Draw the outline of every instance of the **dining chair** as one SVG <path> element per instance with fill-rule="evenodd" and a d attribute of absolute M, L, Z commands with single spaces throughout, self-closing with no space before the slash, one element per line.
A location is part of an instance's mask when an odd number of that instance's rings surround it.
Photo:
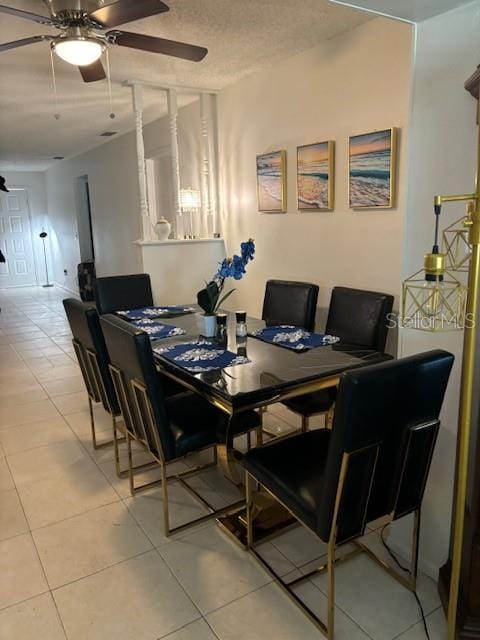
<path fill-rule="evenodd" d="M 243 412 L 229 422 L 228 416 L 195 393 L 187 391 L 182 396 L 166 397 L 157 373 L 149 335 L 116 316 L 107 314 L 100 319 L 111 361 L 110 368 L 118 402 L 125 422 L 129 465 L 131 471 L 131 450 L 132 441 L 139 443 L 151 456 L 153 460 L 160 468 L 161 480 L 147 483 L 136 487 L 133 472 L 129 476 L 131 494 L 160 483 L 162 487 L 165 536 L 169 535 L 186 527 L 223 514 L 243 504 L 243 500 L 219 509 L 213 507 L 186 482 L 185 478 L 217 464 L 216 445 L 220 436 L 228 428 L 230 434 L 238 435 L 261 428 L 261 417 L 253 410 Z M 176 480 L 205 507 L 208 513 L 195 520 L 172 528 L 170 524 L 168 494 L 168 484 L 169 480 Z M 167 475 L 167 467 L 191 454 L 206 449 L 213 449 L 213 461 L 181 473 Z"/>
<path fill-rule="evenodd" d="M 245 454 L 248 548 L 279 584 L 330 640 L 334 639 L 335 569 L 339 563 L 363 551 L 385 568 L 386 563 L 360 541 L 368 523 L 386 517 L 388 525 L 412 513 L 414 524 L 410 566 L 407 574 L 400 575 L 388 565 L 387 571 L 412 592 L 416 591 L 421 506 L 440 423 L 439 417 L 454 357 L 445 351 L 436 350 L 394 361 L 390 361 L 346 372 L 341 376 L 332 430 L 315 430 L 273 442 Z M 293 587 L 318 573 L 311 572 L 289 582 L 280 577 L 258 550 L 255 543 L 254 516 L 265 502 L 264 493 L 258 498 L 257 482 L 299 522 L 326 544 L 327 562 L 319 571 L 327 571 L 328 616 L 326 625 L 293 591 Z M 355 548 L 335 558 L 336 549 L 348 542 Z"/>
<path fill-rule="evenodd" d="M 315 327 L 315 318 L 319 288 L 316 284 L 302 282 L 275 280 L 268 280 L 266 284 L 262 316 L 267 326 L 284 325 L 290 325 L 303 328 L 308 331 L 313 331 Z"/>
<path fill-rule="evenodd" d="M 153 297 L 150 278 L 149 274 L 134 274 L 130 275 L 113 276 L 97 278 L 95 285 L 95 297 L 97 309 L 100 315 L 128 309 L 135 309 L 144 307 L 153 306 Z"/>
<path fill-rule="evenodd" d="M 353 349 L 357 348 L 384 352 L 388 331 L 388 317 L 392 310 L 394 298 L 388 294 L 342 287 L 333 287 L 325 331 L 325 334 L 339 337 L 341 345 L 351 345 Z M 331 424 L 337 391 L 336 387 L 331 387 L 282 402 L 292 411 L 302 417 L 301 431 L 307 431 L 310 418 L 317 415 L 325 415 L 327 424 Z"/>
<path fill-rule="evenodd" d="M 109 357 L 100 325 L 98 312 L 95 308 L 74 298 L 63 299 L 63 304 L 73 337 L 72 341 L 88 396 L 92 443 L 95 450 L 114 444 L 116 469 L 118 474 L 121 475 L 118 446 L 118 430 L 123 431 L 119 421 L 121 414 L 109 370 Z M 113 439 L 98 444 L 93 406 L 100 403 L 104 406 L 106 412 L 111 415 L 112 423 Z"/>

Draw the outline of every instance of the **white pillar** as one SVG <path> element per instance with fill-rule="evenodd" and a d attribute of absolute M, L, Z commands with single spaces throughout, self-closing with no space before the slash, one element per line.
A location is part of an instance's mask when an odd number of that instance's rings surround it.
<path fill-rule="evenodd" d="M 172 167 L 172 180 L 175 221 L 175 227 L 176 237 L 182 239 L 184 234 L 183 226 L 182 213 L 180 205 L 180 168 L 179 159 L 178 136 L 178 127 L 177 122 L 178 114 L 177 93 L 175 89 L 168 89 L 168 108 L 170 136 Z"/>
<path fill-rule="evenodd" d="M 201 139 L 201 148 L 202 164 L 201 169 L 202 219 L 201 232 L 206 237 L 213 237 L 214 230 L 212 194 L 211 169 L 212 158 L 211 129 L 212 124 L 211 115 L 211 95 L 204 92 L 200 94 Z"/>
<path fill-rule="evenodd" d="M 211 208 L 213 229 L 213 233 L 221 233 L 219 214 L 218 210 L 219 206 L 219 184 L 218 161 L 218 129 L 217 106 L 217 94 L 210 94 L 210 114 L 211 130 L 213 133 L 210 137 L 210 178 Z"/>
<path fill-rule="evenodd" d="M 152 239 L 152 227 L 149 214 L 145 162 L 145 153 L 143 135 L 143 102 L 142 89 L 141 85 L 135 84 L 132 87 L 133 108 L 135 117 L 135 127 L 137 155 L 138 181 L 139 187 L 140 209 L 142 236 L 143 241 Z"/>

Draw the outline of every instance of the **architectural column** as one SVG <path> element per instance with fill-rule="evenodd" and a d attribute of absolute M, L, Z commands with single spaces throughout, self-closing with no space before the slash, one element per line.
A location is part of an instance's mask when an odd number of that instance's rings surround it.
<path fill-rule="evenodd" d="M 202 200 L 202 223 L 201 227 L 202 234 L 206 237 L 213 237 L 214 229 L 212 182 L 211 178 L 212 162 L 211 128 L 212 124 L 211 115 L 211 98 L 210 94 L 204 92 L 200 94 L 201 120 L 201 153 L 202 157 L 201 176 Z"/>
<path fill-rule="evenodd" d="M 168 101 L 168 111 L 170 136 L 172 167 L 172 189 L 174 205 L 175 221 L 175 234 L 177 238 L 181 239 L 184 235 L 182 212 L 180 204 L 180 168 L 179 159 L 178 136 L 178 123 L 177 125 L 178 114 L 177 91 L 174 89 L 167 89 Z"/>
<path fill-rule="evenodd" d="M 141 223 L 142 235 L 142 240 L 150 240 L 153 236 L 148 204 L 147 191 L 147 186 L 145 162 L 145 154 L 143 134 L 143 98 L 141 85 L 135 84 L 132 87 L 133 108 L 135 119 L 136 147 L 137 151 L 137 160 Z"/>

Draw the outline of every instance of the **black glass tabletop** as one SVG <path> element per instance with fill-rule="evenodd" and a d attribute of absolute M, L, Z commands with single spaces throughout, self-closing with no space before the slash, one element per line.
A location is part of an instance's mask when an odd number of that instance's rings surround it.
<path fill-rule="evenodd" d="M 154 354 L 160 370 L 189 387 L 218 401 L 220 405 L 236 410 L 248 407 L 264 405 L 286 397 L 311 391 L 317 385 L 337 377 L 344 371 L 389 359 L 388 355 L 353 345 L 340 343 L 313 348 L 307 351 L 299 352 L 265 342 L 253 337 L 239 338 L 235 335 L 235 314 L 228 314 L 227 331 L 227 339 L 220 346 L 238 355 L 247 356 L 248 363 L 200 373 L 193 373 L 162 356 Z M 199 325 L 199 319 L 196 314 L 192 314 L 161 321 L 184 329 L 186 333 L 181 336 L 153 341 L 153 347 L 179 344 L 189 341 L 201 339 Z M 265 324 L 262 320 L 247 318 L 248 332 L 263 328 Z"/>

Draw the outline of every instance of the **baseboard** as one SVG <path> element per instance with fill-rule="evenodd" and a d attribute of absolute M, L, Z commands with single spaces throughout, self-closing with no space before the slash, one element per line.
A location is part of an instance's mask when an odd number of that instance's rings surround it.
<path fill-rule="evenodd" d="M 54 285 L 59 288 L 64 290 L 76 296 L 77 297 L 79 297 L 79 295 L 78 291 L 73 290 L 57 282 L 54 282 Z"/>

